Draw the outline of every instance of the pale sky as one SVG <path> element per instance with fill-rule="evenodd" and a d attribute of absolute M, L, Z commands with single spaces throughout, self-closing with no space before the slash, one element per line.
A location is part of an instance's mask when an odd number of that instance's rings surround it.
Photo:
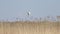
<path fill-rule="evenodd" d="M 0 19 L 15 19 L 16 17 L 21 18 L 27 17 L 26 16 L 26 11 L 28 11 L 31 7 L 31 10 L 30 11 L 32 16 L 35 17 L 44 17 L 49 15 L 50 16 L 55 16 L 60 15 L 60 0 L 0 0 Z"/>

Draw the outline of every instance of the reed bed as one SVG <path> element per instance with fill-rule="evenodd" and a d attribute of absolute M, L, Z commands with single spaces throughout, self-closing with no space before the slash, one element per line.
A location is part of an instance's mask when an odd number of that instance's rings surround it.
<path fill-rule="evenodd" d="M 27 21 L 23 21 L 25 22 L 20 21 L 18 22 L 0 22 L 0 34 L 60 34 L 60 22 L 50 22 L 48 21 L 44 22 L 45 21 L 41 22 Z"/>

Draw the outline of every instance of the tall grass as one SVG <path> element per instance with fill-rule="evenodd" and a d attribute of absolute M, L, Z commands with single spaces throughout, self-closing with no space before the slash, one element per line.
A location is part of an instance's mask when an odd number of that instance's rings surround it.
<path fill-rule="evenodd" d="M 18 22 L 0 22 L 0 34 L 60 34 L 60 22 L 54 22 L 44 21 L 40 22 L 36 21 L 38 22 L 32 21 L 23 21 L 25 22 L 20 21 Z"/>

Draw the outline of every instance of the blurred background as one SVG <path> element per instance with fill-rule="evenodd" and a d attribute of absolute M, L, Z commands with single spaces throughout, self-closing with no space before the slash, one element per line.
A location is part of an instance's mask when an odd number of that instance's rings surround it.
<path fill-rule="evenodd" d="M 50 16 L 52 18 L 53 16 L 53 20 L 56 19 L 56 16 L 60 16 L 60 0 L 0 0 L 0 20 L 6 20 L 13 21 L 19 19 L 20 20 L 24 20 L 33 19 L 31 20 L 38 19 L 43 18 L 43 19 L 47 17 L 48 16 Z M 26 13 L 27 11 L 30 12 L 31 12 L 31 13 L 30 17 L 27 17 Z"/>

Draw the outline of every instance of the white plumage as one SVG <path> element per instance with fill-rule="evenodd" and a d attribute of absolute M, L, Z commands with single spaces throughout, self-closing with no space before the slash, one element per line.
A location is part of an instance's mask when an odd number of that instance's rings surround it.
<path fill-rule="evenodd" d="M 31 12 L 27 12 L 28 17 L 30 14 L 31 16 Z"/>

